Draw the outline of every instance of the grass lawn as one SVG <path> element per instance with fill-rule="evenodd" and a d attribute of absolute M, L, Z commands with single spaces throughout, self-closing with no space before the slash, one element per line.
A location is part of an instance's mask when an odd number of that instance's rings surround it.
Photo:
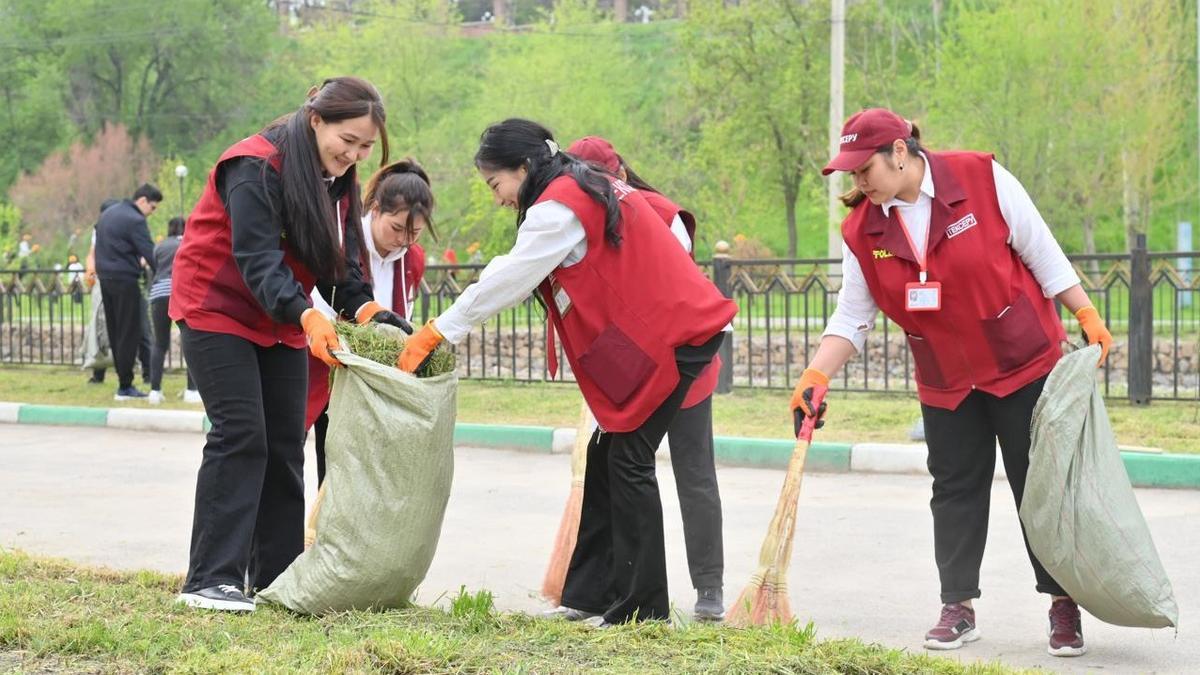
<path fill-rule="evenodd" d="M 570 623 L 495 612 L 487 591 L 463 592 L 435 608 L 343 613 L 316 618 L 298 616 L 276 607 L 262 607 L 248 615 L 235 615 L 191 610 L 172 603 L 181 578 L 148 572 L 117 573 L 0 549 L 0 671 L 33 672 L 279 673 L 288 672 L 487 673 L 697 673 L 856 673 L 878 675 L 898 673 L 1013 673 L 1001 665 L 963 666 L 954 661 L 910 654 L 852 640 L 818 640 L 814 628 L 791 625 L 749 629 L 690 624 L 675 628 L 664 625 L 621 626 L 601 631 Z"/>
<path fill-rule="evenodd" d="M 467 422 L 571 427 L 577 425 L 582 397 L 571 383 L 535 384 L 492 381 L 462 380 L 459 390 L 459 421 Z M 908 432 L 921 411 L 914 395 L 851 394 L 834 390 L 830 395 L 826 427 L 818 433 L 818 440 L 849 442 L 908 442 Z M 1107 404 L 1111 423 L 1121 445 L 1159 447 L 1169 452 L 1200 453 L 1200 402 L 1156 402 L 1147 407 L 1134 407 L 1123 401 L 1110 399 Z M 100 407 L 151 407 L 145 402 L 113 402 L 114 384 L 86 385 L 87 374 L 74 368 L 54 366 L 5 366 L 0 366 L 0 401 Z M 714 431 L 717 435 L 774 438 L 787 438 L 793 433 L 788 406 L 791 392 L 776 390 L 740 389 L 729 395 L 717 396 L 714 402 Z M 183 403 L 177 396 L 185 384 L 181 373 L 169 373 L 164 377 L 165 408 L 200 409 Z"/>

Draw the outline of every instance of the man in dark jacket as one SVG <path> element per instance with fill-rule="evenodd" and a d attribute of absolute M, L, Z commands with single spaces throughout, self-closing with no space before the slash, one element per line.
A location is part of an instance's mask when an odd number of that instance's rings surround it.
<path fill-rule="evenodd" d="M 154 267 L 153 242 L 150 236 L 146 218 L 155 211 L 162 198 L 161 192 L 153 185 L 144 184 L 135 191 L 132 197 L 105 210 L 96 225 L 95 267 L 101 290 L 115 369 L 120 380 L 115 400 L 142 399 L 147 395 L 133 386 L 133 363 L 142 334 L 142 320 L 138 315 L 139 310 L 144 313 L 139 282 L 144 266 Z"/>

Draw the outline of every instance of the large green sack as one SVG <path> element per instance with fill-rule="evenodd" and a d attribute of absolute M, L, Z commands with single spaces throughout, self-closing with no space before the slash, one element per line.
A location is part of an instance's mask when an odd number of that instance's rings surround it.
<path fill-rule="evenodd" d="M 429 378 L 420 378 L 340 350 L 334 354 L 347 367 L 335 369 L 331 394 L 326 451 L 325 493 L 317 519 L 315 544 L 303 553 L 258 597 L 308 615 L 355 609 L 377 609 L 404 607 L 427 572 L 439 538 L 453 473 L 453 436 L 456 413 L 457 375 L 453 372 Z"/>
<path fill-rule="evenodd" d="M 1064 356 L 1050 374 L 1033 413 L 1030 462 L 1020 514 L 1031 549 L 1048 572 L 1079 605 L 1100 620 L 1116 625 L 1155 628 L 1177 625 L 1178 611 L 1171 585 L 1161 563 L 1124 466 L 1095 379 L 1100 346 L 1092 346 Z"/>

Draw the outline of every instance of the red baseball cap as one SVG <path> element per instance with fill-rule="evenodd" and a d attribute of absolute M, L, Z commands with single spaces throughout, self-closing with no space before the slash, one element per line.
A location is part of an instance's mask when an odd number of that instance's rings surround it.
<path fill-rule="evenodd" d="M 567 152 L 585 161 L 597 164 L 614 174 L 619 171 L 621 162 L 619 156 L 610 142 L 600 136 L 587 136 L 576 141 L 569 146 Z"/>
<path fill-rule="evenodd" d="M 891 111 L 883 108 L 872 108 L 861 111 L 850 117 L 843 126 L 838 154 L 823 168 L 822 175 L 828 175 L 835 171 L 851 171 L 856 169 L 868 160 L 879 148 L 889 145 L 898 139 L 908 139 L 912 133 L 912 127 L 910 123 Z"/>

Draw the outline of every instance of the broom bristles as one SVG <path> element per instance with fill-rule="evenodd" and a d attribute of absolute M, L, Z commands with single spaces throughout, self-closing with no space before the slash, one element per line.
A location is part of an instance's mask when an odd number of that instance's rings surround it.
<path fill-rule="evenodd" d="M 556 605 L 560 604 L 566 575 L 577 540 L 583 496 L 583 484 L 573 482 L 563 514 L 543 582 L 542 594 L 547 600 Z"/>

